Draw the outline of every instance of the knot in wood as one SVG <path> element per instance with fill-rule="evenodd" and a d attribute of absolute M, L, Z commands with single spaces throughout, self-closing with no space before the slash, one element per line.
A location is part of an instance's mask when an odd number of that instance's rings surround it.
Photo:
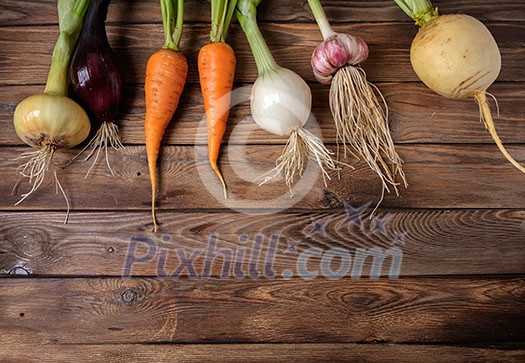
<path fill-rule="evenodd" d="M 122 292 L 121 297 L 122 302 L 127 305 L 131 305 L 135 304 L 138 298 L 138 294 L 134 289 L 130 289 L 128 288 Z"/>
<path fill-rule="evenodd" d="M 323 191 L 322 201 L 324 206 L 330 208 L 334 208 L 340 205 L 340 201 L 336 194 L 327 190 Z"/>
<path fill-rule="evenodd" d="M 52 258 L 55 257 L 52 244 L 50 243 L 51 239 L 48 232 L 43 229 L 36 227 L 26 227 L 18 226 L 10 229 L 7 233 L 4 240 L 11 245 L 13 250 L 21 258 L 31 258 L 48 256 Z"/>

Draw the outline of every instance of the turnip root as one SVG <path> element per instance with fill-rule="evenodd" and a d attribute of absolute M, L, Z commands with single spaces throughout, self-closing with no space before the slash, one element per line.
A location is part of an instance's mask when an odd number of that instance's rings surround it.
<path fill-rule="evenodd" d="M 474 98 L 479 106 L 482 121 L 500 150 L 507 159 L 517 168 L 525 173 L 525 168 L 516 161 L 507 151 L 503 145 L 496 131 L 488 103 L 486 98 L 487 90 L 497 78 L 501 68 L 501 57 L 497 43 L 485 25 L 471 16 L 460 14 L 443 15 L 439 16 L 437 11 L 428 0 L 394 0 L 421 28 L 411 44 L 410 56 L 412 67 L 424 84 L 437 93 L 447 98 L 456 99 Z"/>

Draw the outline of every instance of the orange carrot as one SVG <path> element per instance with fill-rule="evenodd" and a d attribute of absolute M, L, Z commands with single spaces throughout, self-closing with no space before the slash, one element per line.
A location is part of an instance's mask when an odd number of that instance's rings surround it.
<path fill-rule="evenodd" d="M 155 202 L 157 178 L 156 173 L 156 165 L 162 139 L 166 129 L 177 108 L 182 91 L 186 80 L 188 69 L 188 64 L 183 54 L 169 49 L 158 49 L 149 59 L 147 64 L 145 85 L 146 113 L 145 122 L 146 148 L 152 191 L 152 215 L 154 226 L 154 231 L 157 231 L 158 227 L 155 214 Z"/>
<path fill-rule="evenodd" d="M 210 165 L 217 175 L 221 182 L 224 190 L 224 197 L 227 198 L 226 185 L 223 177 L 218 167 L 217 162 L 221 144 L 226 128 L 230 106 L 230 99 L 235 71 L 236 61 L 234 50 L 224 41 L 238 0 L 211 0 L 211 22 L 210 43 L 201 48 L 198 58 L 198 65 L 201 88 L 207 120 L 208 136 L 208 152 Z"/>
<path fill-rule="evenodd" d="M 226 43 L 222 42 L 214 42 L 208 44 L 201 48 L 198 58 L 198 66 L 200 78 L 201 89 L 204 102 L 204 108 L 206 112 L 208 133 L 208 152 L 210 165 L 219 178 L 223 186 L 225 199 L 227 197 L 225 182 L 217 164 L 220 147 L 226 128 L 226 124 L 228 119 L 230 106 L 230 98 L 233 82 L 235 72 L 236 60 L 233 49 Z"/>
<path fill-rule="evenodd" d="M 161 6 L 166 39 L 164 46 L 152 55 L 147 62 L 145 84 L 145 105 L 146 109 L 145 122 L 146 149 L 151 185 L 152 201 L 151 210 L 155 233 L 158 229 L 155 209 L 157 178 L 156 171 L 157 160 L 164 133 L 176 110 L 186 81 L 188 70 L 188 64 L 184 55 L 179 51 L 178 47 L 182 33 L 183 0 L 161 0 Z M 175 11 L 174 2 L 178 4 L 176 13 L 177 23 L 174 22 Z"/>

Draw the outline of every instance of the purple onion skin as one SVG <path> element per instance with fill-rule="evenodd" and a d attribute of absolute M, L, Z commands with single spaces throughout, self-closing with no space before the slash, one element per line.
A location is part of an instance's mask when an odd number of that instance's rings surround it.
<path fill-rule="evenodd" d="M 98 121 L 113 121 L 118 114 L 122 96 L 122 78 L 106 35 L 105 22 L 110 0 L 91 0 L 84 22 L 82 30 L 71 65 L 71 75 L 74 92 L 85 106 L 89 109 Z"/>

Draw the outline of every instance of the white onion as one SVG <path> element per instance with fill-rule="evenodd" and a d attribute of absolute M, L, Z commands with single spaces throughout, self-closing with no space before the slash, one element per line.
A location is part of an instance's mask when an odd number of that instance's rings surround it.
<path fill-rule="evenodd" d="M 289 136 L 291 132 L 304 126 L 308 119 L 311 111 L 311 102 L 312 98 L 310 88 L 303 79 L 294 72 L 285 68 L 279 67 L 276 69 L 272 69 L 259 76 L 252 89 L 251 100 L 251 109 L 252 117 L 259 127 L 273 134 L 280 136 Z"/>
<path fill-rule="evenodd" d="M 289 137 L 280 157 L 276 161 L 276 167 L 264 175 L 264 180 L 259 184 L 263 184 L 276 177 L 282 175 L 290 191 L 296 175 L 302 176 L 307 159 L 313 160 L 319 165 L 326 185 L 326 179 L 330 179 L 329 171 L 339 170 L 333 157 L 333 153 L 326 148 L 321 139 L 303 128 L 310 116 L 312 99 L 310 88 L 302 78 L 291 70 L 280 67 L 275 61 L 257 24 L 256 17 L 256 7 L 261 0 L 239 0 L 237 3 L 236 16 L 247 38 L 258 68 L 258 77 L 253 87 L 251 95 L 251 109 L 252 117 L 259 127 L 275 135 Z"/>

